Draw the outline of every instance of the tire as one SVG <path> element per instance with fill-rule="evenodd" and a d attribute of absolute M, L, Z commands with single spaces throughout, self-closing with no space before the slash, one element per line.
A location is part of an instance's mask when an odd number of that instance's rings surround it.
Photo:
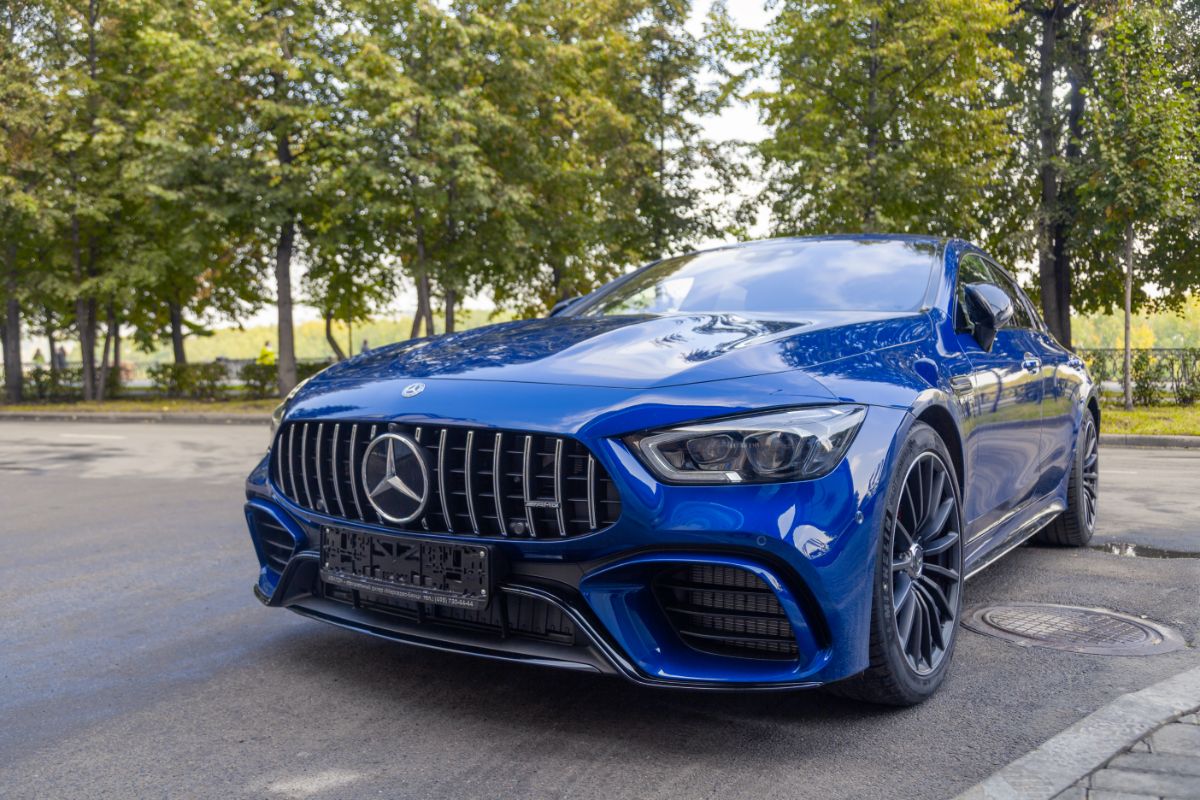
<path fill-rule="evenodd" d="M 962 605 L 962 526 L 961 497 L 953 462 L 943 441 L 931 427 L 919 422 L 913 425 L 899 453 L 887 494 L 883 528 L 878 537 L 878 553 L 872 601 L 868 668 L 863 673 L 829 687 L 836 694 L 873 703 L 896 706 L 912 706 L 933 696 L 945 678 L 957 638 Z M 917 527 L 917 537 L 910 536 L 907 527 Z M 919 509 L 913 498 L 925 497 Z M 944 516 L 944 523 L 938 527 L 938 517 Z M 926 623 L 937 618 L 937 626 Z M 930 500 L 936 491 L 939 501 Z M 952 500 L 948 512 L 943 506 Z"/>
<path fill-rule="evenodd" d="M 1089 543 L 1095 530 L 1099 483 L 1099 458 L 1098 437 L 1094 418 L 1090 411 L 1085 410 L 1078 435 L 1067 492 L 1067 505 L 1066 510 L 1032 538 L 1038 544 L 1073 547 L 1083 547 Z"/>

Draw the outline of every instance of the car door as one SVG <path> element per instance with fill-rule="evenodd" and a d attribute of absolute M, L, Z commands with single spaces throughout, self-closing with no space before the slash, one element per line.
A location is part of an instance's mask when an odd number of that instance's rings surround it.
<path fill-rule="evenodd" d="M 1042 408 L 1042 435 L 1040 477 L 1037 495 L 1045 496 L 1061 485 L 1070 469 L 1080 405 L 1079 400 L 1088 380 L 1083 360 L 1062 346 L 1053 336 L 1035 311 L 1030 311 L 1034 321 L 1033 340 L 1041 362 Z"/>
<path fill-rule="evenodd" d="M 1034 499 L 1040 469 L 1041 429 L 1041 362 L 1035 351 L 1033 321 L 1012 280 L 975 253 L 960 257 L 956 295 L 956 329 L 958 341 L 971 366 L 968 408 L 970 412 L 964 444 L 968 481 L 964 500 L 969 541 Z M 967 283 L 992 283 L 1006 292 L 1015 306 L 1012 320 L 998 331 L 990 351 L 985 351 L 973 336 L 963 308 L 963 288 Z"/>

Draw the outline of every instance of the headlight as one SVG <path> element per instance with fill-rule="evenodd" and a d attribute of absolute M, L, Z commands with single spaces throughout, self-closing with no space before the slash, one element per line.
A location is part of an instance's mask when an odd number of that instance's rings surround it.
<path fill-rule="evenodd" d="M 287 408 L 291 401 L 299 392 L 315 375 L 306 378 L 297 383 L 280 404 L 275 407 L 271 416 L 271 439 L 274 440 L 274 436 L 280 425 Z"/>
<path fill-rule="evenodd" d="M 665 430 L 626 436 L 625 440 L 659 478 L 667 482 L 713 484 L 806 480 L 820 477 L 832 471 L 844 456 L 866 416 L 865 406 L 842 405 L 793 409 L 676 427 Z"/>

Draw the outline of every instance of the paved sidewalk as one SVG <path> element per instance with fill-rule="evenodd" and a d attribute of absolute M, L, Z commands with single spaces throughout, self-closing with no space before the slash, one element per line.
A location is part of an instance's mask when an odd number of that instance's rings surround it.
<path fill-rule="evenodd" d="M 1200 712 L 1199 706 L 1191 712 L 1175 719 L 1143 738 L 1058 796 L 1055 800 L 1151 800 L 1155 798 L 1200 798 Z"/>
<path fill-rule="evenodd" d="M 1200 668 L 1193 668 L 1145 689 L 1119 697 L 958 796 L 957 800 L 1135 800 L 1200 798 Z"/>

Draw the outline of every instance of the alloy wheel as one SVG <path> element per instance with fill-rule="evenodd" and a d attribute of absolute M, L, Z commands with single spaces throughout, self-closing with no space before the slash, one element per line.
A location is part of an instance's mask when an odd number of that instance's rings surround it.
<path fill-rule="evenodd" d="M 931 673 L 941 664 L 952 641 L 960 608 L 961 574 L 961 541 L 958 503 L 952 475 L 940 456 L 933 452 L 924 452 L 909 467 L 893 514 L 891 579 L 893 617 L 900 647 L 911 669 L 922 676 Z"/>
<path fill-rule="evenodd" d="M 1085 417 L 1079 445 L 1084 453 L 1081 473 L 1083 494 L 1082 501 L 1082 521 L 1086 531 L 1093 531 L 1096 517 L 1099 483 L 1099 459 L 1098 438 L 1094 422 L 1088 413 Z"/>

